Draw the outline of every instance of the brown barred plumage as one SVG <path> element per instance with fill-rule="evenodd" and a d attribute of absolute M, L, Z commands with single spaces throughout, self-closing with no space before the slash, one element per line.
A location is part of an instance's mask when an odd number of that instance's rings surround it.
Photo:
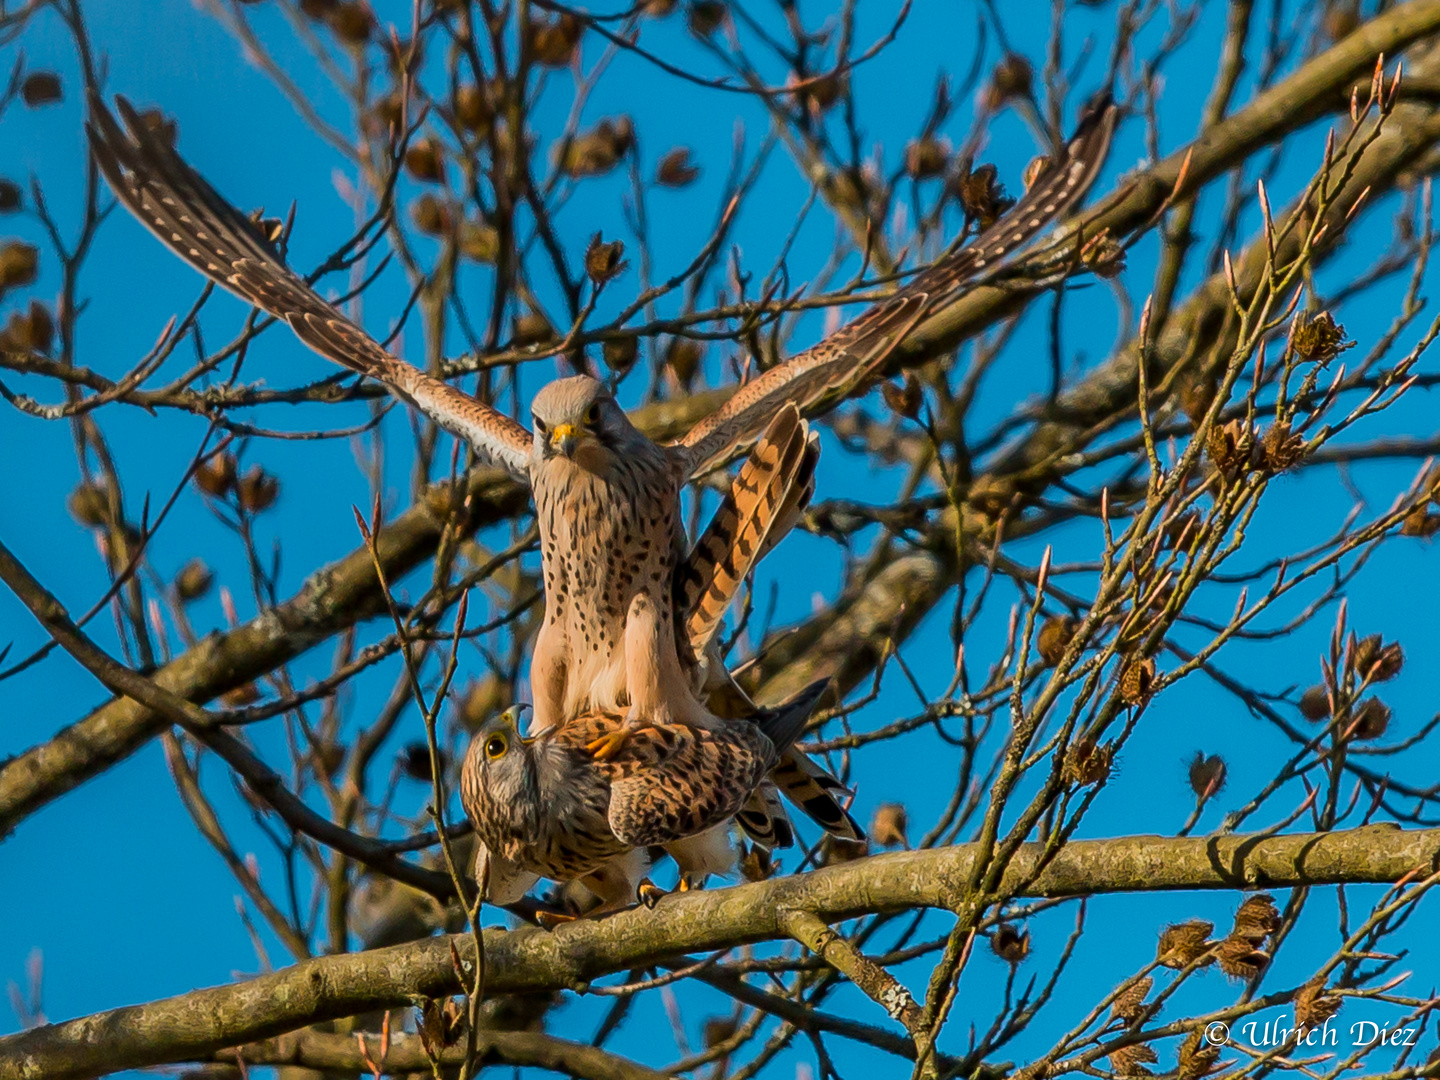
<path fill-rule="evenodd" d="M 720 721 L 696 698 L 696 665 L 674 602 L 684 550 L 679 511 L 680 491 L 691 476 L 753 443 L 784 409 L 808 412 L 868 385 L 905 333 L 967 282 L 986 273 L 1083 196 L 1102 165 L 1117 115 L 1107 100 L 1094 108 L 1016 206 L 970 245 L 942 259 L 825 341 L 762 374 L 673 446 L 659 447 L 636 430 L 603 385 L 585 375 L 557 381 L 542 389 L 532 404 L 535 432 L 393 355 L 330 305 L 288 267 L 258 229 L 196 173 L 122 98 L 117 102 L 127 133 L 92 92 L 87 130 L 97 165 L 122 203 L 168 247 L 209 279 L 287 323 L 302 341 L 335 363 L 381 381 L 489 460 L 530 484 L 535 491 L 546 583 L 546 614 L 531 663 L 537 727 L 559 724 L 585 710 L 628 707 L 625 728 L 607 737 L 603 752 L 614 752 L 624 734 L 650 721 L 712 727 Z"/>
<path fill-rule="evenodd" d="M 474 737 L 462 768 L 461 800 L 486 853 L 491 897 L 496 903 L 517 899 L 537 875 L 561 882 L 584 878 L 644 847 L 657 846 L 673 851 L 687 877 L 698 869 L 686 864 L 684 841 L 724 825 L 743 806 L 802 728 L 826 684 L 816 683 L 781 709 L 769 712 L 758 721 L 727 721 L 712 731 L 660 722 L 634 732 L 610 759 L 596 760 L 586 746 L 624 724 L 619 714 L 588 712 L 561 726 L 524 738 L 518 733 L 518 707 L 484 724 Z"/>

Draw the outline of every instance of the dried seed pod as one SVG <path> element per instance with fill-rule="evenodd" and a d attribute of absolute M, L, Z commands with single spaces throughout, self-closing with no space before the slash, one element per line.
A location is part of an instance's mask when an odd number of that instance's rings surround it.
<path fill-rule="evenodd" d="M 186 562 L 174 578 L 174 588 L 181 601 L 187 603 L 201 598 L 207 594 L 213 586 L 214 574 L 202 559 L 195 557 Z"/>
<path fill-rule="evenodd" d="M 1308 688 L 1302 695 L 1298 704 L 1298 708 L 1305 719 L 1315 722 L 1329 719 L 1331 715 L 1331 707 L 1327 687 L 1318 684 Z"/>
<path fill-rule="evenodd" d="M 985 105 L 992 110 L 997 109 L 1013 99 L 1032 99 L 1034 76 L 1032 65 L 1025 56 L 1011 52 L 1005 55 L 992 71 L 990 83 L 985 92 Z"/>
<path fill-rule="evenodd" d="M 155 108 L 141 110 L 139 114 L 140 121 L 150 135 L 174 149 L 178 144 L 178 126 L 175 120 Z"/>
<path fill-rule="evenodd" d="M 0 332 L 0 350 L 20 352 L 48 353 L 53 342 L 55 330 L 54 321 L 48 309 L 38 301 L 32 301 L 27 312 L 15 312 Z"/>
<path fill-rule="evenodd" d="M 263 207 L 250 212 L 247 216 L 261 240 L 275 250 L 279 250 L 278 245 L 284 234 L 284 222 L 281 218 L 265 217 Z"/>
<path fill-rule="evenodd" d="M 707 38 L 720 28 L 727 17 L 727 6 L 717 0 L 695 0 L 689 7 L 687 23 L 691 33 L 701 39 Z"/>
<path fill-rule="evenodd" d="M 13 239 L 0 246 L 0 296 L 10 289 L 32 284 L 38 276 L 38 250 L 35 246 Z"/>
<path fill-rule="evenodd" d="M 1113 743 L 1096 744 L 1093 738 L 1085 737 L 1073 744 L 1066 758 L 1064 774 L 1066 780 L 1079 786 L 1087 786 L 1105 781 L 1111 774 L 1115 749 Z"/>
<path fill-rule="evenodd" d="M 1212 946 L 1208 939 L 1214 928 L 1214 924 L 1203 920 L 1191 920 L 1168 926 L 1160 935 L 1157 950 L 1157 959 L 1163 966 L 1177 970 L 1182 969 L 1202 957 Z"/>
<path fill-rule="evenodd" d="M 1343 0 L 1327 6 L 1322 21 L 1322 29 L 1327 39 L 1333 43 L 1342 40 L 1359 27 L 1361 20 L 1360 5 L 1359 0 Z"/>
<path fill-rule="evenodd" d="M 863 841 L 859 842 L 836 838 L 827 834 L 822 843 L 819 865 L 828 866 L 852 862 L 865 857 L 869 854 L 868 842 Z"/>
<path fill-rule="evenodd" d="M 1231 937 L 1242 937 L 1254 943 L 1261 943 L 1281 928 L 1281 916 L 1272 896 L 1265 893 L 1259 893 L 1247 897 L 1237 910 Z"/>
<path fill-rule="evenodd" d="M 501 711 L 514 699 L 511 689 L 491 672 L 478 679 L 472 680 L 457 697 L 456 704 L 458 717 L 463 727 L 472 732 Z"/>
<path fill-rule="evenodd" d="M 1365 700 L 1356 711 L 1351 736 L 1358 741 L 1366 741 L 1381 738 L 1388 728 L 1392 715 L 1391 709 L 1377 698 L 1372 697 Z"/>
<path fill-rule="evenodd" d="M 700 174 L 700 169 L 690 162 L 690 149 L 682 146 L 674 148 L 662 156 L 657 165 L 655 182 L 660 186 L 676 188 L 687 186 L 696 180 Z"/>
<path fill-rule="evenodd" d="M 665 356 L 665 364 L 674 377 L 679 387 L 688 392 L 700 368 L 704 353 L 702 344 L 689 338 L 675 337 L 670 340 Z"/>
<path fill-rule="evenodd" d="M 1403 666 L 1404 657 L 1402 647 L 1396 642 L 1385 644 L 1379 633 L 1363 638 L 1356 644 L 1353 661 L 1356 674 L 1372 683 L 1388 681 L 1398 675 Z"/>
<path fill-rule="evenodd" d="M 413 780 L 429 783 L 434 779 L 429 745 L 421 740 L 407 743 L 399 752 L 398 763 L 403 774 Z M 443 773 L 446 767 L 446 755 L 443 748 L 437 748 L 437 756 Z"/>
<path fill-rule="evenodd" d="M 1194 510 L 1179 514 L 1167 519 L 1162 528 L 1165 546 L 1172 549 L 1187 546 L 1194 540 L 1200 525 L 1200 515 Z"/>
<path fill-rule="evenodd" d="M 1177 1080 L 1199 1080 L 1213 1072 L 1217 1065 L 1222 1046 L 1211 1042 L 1198 1030 L 1191 1033 L 1182 1044 L 1177 1054 Z"/>
<path fill-rule="evenodd" d="M 678 0 L 641 0 L 639 6 L 641 14 L 653 18 L 663 18 L 673 13 L 678 5 Z"/>
<path fill-rule="evenodd" d="M 457 1044 L 466 1029 L 466 1016 L 464 1008 L 452 997 L 442 1003 L 435 999 L 426 999 L 420 1011 L 417 1026 L 417 1032 L 431 1056 L 438 1056 L 440 1050 Z"/>
<path fill-rule="evenodd" d="M 584 259 L 585 270 L 591 280 L 597 287 L 606 284 L 624 272 L 628 265 L 624 260 L 624 243 L 619 240 L 603 242 L 601 233 L 596 232 L 590 240 Z"/>
<path fill-rule="evenodd" d="M 324 740 L 314 747 L 313 752 L 314 763 L 318 774 L 328 779 L 333 779 L 344 762 L 346 750 L 342 744 L 334 740 Z"/>
<path fill-rule="evenodd" d="M 516 318 L 512 326 L 512 345 L 518 347 L 533 346 L 553 341 L 556 335 L 553 327 L 545 316 L 538 312 L 532 311 Z"/>
<path fill-rule="evenodd" d="M 1225 939 L 1216 951 L 1216 960 L 1221 970 L 1227 975 L 1237 979 L 1250 980 L 1257 976 L 1270 960 L 1270 955 L 1247 938 L 1231 936 Z"/>
<path fill-rule="evenodd" d="M 0 178 L 0 213 L 11 213 L 20 209 L 23 201 L 23 192 L 19 185 L 7 179 Z"/>
<path fill-rule="evenodd" d="M 1217 424 L 1212 426 L 1208 434 L 1206 446 L 1208 456 L 1226 482 L 1232 481 L 1245 473 L 1251 467 L 1254 444 L 1253 435 L 1241 419 L 1236 418 L 1223 425 Z"/>
<path fill-rule="evenodd" d="M 261 693 L 257 684 L 252 681 L 237 686 L 227 691 L 220 696 L 220 702 L 228 708 L 243 708 L 260 700 Z"/>
<path fill-rule="evenodd" d="M 607 367 L 616 374 L 622 376 L 630 370 L 638 356 L 638 339 L 632 336 L 604 340 L 602 347 L 602 358 Z"/>
<path fill-rule="evenodd" d="M 1131 1025 L 1139 1020 L 1144 1011 L 1146 998 L 1153 987 L 1153 979 L 1147 976 L 1137 980 L 1115 997 L 1110 1009 L 1110 1015 Z"/>
<path fill-rule="evenodd" d="M 498 230 L 486 223 L 466 219 L 460 226 L 457 237 L 457 245 L 462 254 L 473 261 L 487 264 L 494 263 L 498 257 L 500 240 Z"/>
<path fill-rule="evenodd" d="M 21 84 L 20 91 L 22 99 L 27 106 L 33 108 L 40 107 L 61 101 L 63 96 L 61 80 L 56 72 L 40 71 L 27 75 Z"/>
<path fill-rule="evenodd" d="M 1305 441 L 1302 435 L 1292 433 L 1288 424 L 1277 423 L 1270 426 L 1262 435 L 1259 446 L 1261 458 L 1266 469 L 1277 474 L 1289 471 L 1303 459 L 1305 451 Z"/>
<path fill-rule="evenodd" d="M 754 882 L 767 880 L 777 872 L 778 866 L 770 852 L 761 847 L 751 845 L 741 857 L 738 868 L 741 876 L 745 881 Z"/>
<path fill-rule="evenodd" d="M 634 124 L 628 116 L 602 119 L 592 130 L 578 135 L 566 145 L 562 144 L 556 150 L 558 167 L 569 176 L 579 178 L 600 176 L 612 170 L 635 145 Z"/>
<path fill-rule="evenodd" d="M 237 474 L 238 462 L 233 454 L 226 452 L 211 457 L 199 464 L 194 472 L 194 482 L 201 491 L 218 499 L 228 494 L 234 486 Z"/>
<path fill-rule="evenodd" d="M 1108 1056 L 1112 1071 L 1118 1077 L 1140 1077 L 1154 1075 L 1145 1065 L 1157 1062 L 1158 1058 L 1153 1048 L 1143 1042 L 1111 1049 Z"/>
<path fill-rule="evenodd" d="M 902 383 L 898 385 L 888 381 L 881 383 L 882 397 L 886 405 L 895 413 L 913 420 L 918 418 L 923 402 L 923 393 L 919 383 L 912 373 L 907 373 Z"/>
<path fill-rule="evenodd" d="M 372 105 L 362 114 L 361 124 L 365 133 L 375 139 L 388 141 L 392 134 L 398 134 L 401 130 L 404 117 L 404 102 L 398 91 L 375 97 Z"/>
<path fill-rule="evenodd" d="M 1225 762 L 1218 754 L 1207 757 L 1202 751 L 1197 751 L 1189 766 L 1188 772 L 1190 785 L 1198 800 L 1203 802 L 1216 795 L 1222 790 L 1226 782 L 1227 770 Z"/>
<path fill-rule="evenodd" d="M 1046 155 L 1038 155 L 1029 162 L 1022 174 L 1022 185 L 1027 192 L 1050 164 L 1050 158 Z"/>
<path fill-rule="evenodd" d="M 1181 409 L 1194 426 L 1198 427 L 1209 409 L 1218 391 L 1219 385 L 1217 376 L 1212 372 L 1202 377 L 1192 375 L 1182 381 L 1179 391 L 1179 398 Z"/>
<path fill-rule="evenodd" d="M 848 90 L 849 82 L 848 71 L 834 72 L 801 80 L 791 74 L 789 81 L 794 87 L 793 96 L 796 103 L 812 117 L 819 119 L 834 106 Z"/>
<path fill-rule="evenodd" d="M 1122 246 L 1111 237 L 1107 230 L 1085 242 L 1081 252 L 1081 261 L 1083 266 L 1097 276 L 1107 280 L 1115 278 L 1126 268 L 1126 253 Z"/>
<path fill-rule="evenodd" d="M 1296 328 L 1293 339 L 1294 352 L 1303 360 L 1327 364 L 1341 353 L 1353 347 L 1355 342 L 1346 340 L 1344 325 L 1337 324 L 1328 311 L 1323 311 L 1312 318 L 1304 321 Z"/>
<path fill-rule="evenodd" d="M 998 923 L 990 937 L 990 946 L 994 954 L 1012 965 L 1020 963 L 1028 957 L 1031 947 L 1031 938 L 1028 930 L 1022 931 L 1008 923 Z"/>
<path fill-rule="evenodd" d="M 935 138 L 932 134 L 910 141 L 905 150 L 905 170 L 912 179 L 919 180 L 941 176 L 945 173 L 950 153 L 950 147 L 948 141 Z"/>
<path fill-rule="evenodd" d="M 110 502 L 108 488 L 104 483 L 91 481 L 82 483 L 73 490 L 67 500 L 67 506 L 71 514 L 80 524 L 90 527 L 98 527 L 106 524 L 110 516 Z"/>
<path fill-rule="evenodd" d="M 494 111 L 483 87 L 472 83 L 458 85 L 454 93 L 453 108 L 456 121 L 468 131 L 478 134 L 483 134 L 489 131 L 494 119 Z"/>
<path fill-rule="evenodd" d="M 252 514 L 263 512 L 273 506 L 278 498 L 280 487 L 278 478 L 268 473 L 259 464 L 251 467 L 236 485 L 237 501 L 244 510 Z"/>
<path fill-rule="evenodd" d="M 907 833 L 908 825 L 908 816 L 904 805 L 899 803 L 884 803 L 877 807 L 869 827 L 869 836 L 876 845 L 886 848 L 895 847 L 909 848 Z"/>
<path fill-rule="evenodd" d="M 1344 1000 L 1339 995 L 1327 992 L 1324 977 L 1316 976 L 1303 985 L 1296 993 L 1294 1000 L 1295 1027 L 1302 1032 L 1318 1027 L 1337 1014 Z"/>
<path fill-rule="evenodd" d="M 423 182 L 440 183 L 444 181 L 444 158 L 442 145 L 435 138 L 425 138 L 414 142 L 407 150 L 404 157 L 404 164 L 407 172 L 415 179 Z"/>
<path fill-rule="evenodd" d="M 426 193 L 412 203 L 411 212 L 412 219 L 419 230 L 426 235 L 438 236 L 449 232 L 453 221 L 453 215 L 450 206 L 435 195 Z"/>
<path fill-rule="evenodd" d="M 1399 531 L 1402 536 L 1429 538 L 1440 532 L 1440 514 L 1428 512 L 1423 505 L 1414 508 L 1404 517 Z"/>
<path fill-rule="evenodd" d="M 338 0 L 327 14 L 325 21 L 340 42 L 346 45 L 357 48 L 365 45 L 369 40 L 376 27 L 375 16 L 364 2 L 349 2 Z"/>
<path fill-rule="evenodd" d="M 572 12 L 562 12 L 552 21 L 532 17 L 525 27 L 525 48 L 531 59 L 538 65 L 556 68 L 565 68 L 574 60 L 584 27 L 582 21 Z"/>
<path fill-rule="evenodd" d="M 1131 705 L 1136 705 L 1146 700 L 1152 694 L 1156 677 L 1156 663 L 1152 657 L 1127 659 L 1120 675 L 1119 692 L 1122 701 Z"/>
<path fill-rule="evenodd" d="M 1045 665 L 1052 668 L 1058 665 L 1071 642 L 1080 624 L 1076 618 L 1066 615 L 1055 615 L 1047 618 L 1042 624 L 1037 639 L 1037 651 Z"/>
<path fill-rule="evenodd" d="M 982 164 L 956 179 L 953 186 L 955 195 L 966 217 L 975 221 L 980 228 L 988 228 L 1015 202 L 1006 196 L 1003 186 L 998 181 L 998 172 L 993 164 Z"/>

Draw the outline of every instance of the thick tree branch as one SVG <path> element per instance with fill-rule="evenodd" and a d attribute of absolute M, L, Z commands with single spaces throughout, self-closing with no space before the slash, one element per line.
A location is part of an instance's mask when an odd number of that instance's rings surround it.
<path fill-rule="evenodd" d="M 613 973 L 646 968 L 680 954 L 724 949 L 787 937 L 784 912 L 802 910 L 829 924 L 864 915 L 957 904 L 971 872 L 973 845 L 883 854 L 807 874 L 730 888 L 668 897 L 653 911 L 639 908 L 599 920 L 565 924 L 553 931 L 492 929 L 485 933 L 486 990 L 490 994 L 570 988 L 581 991 L 592 981 Z M 450 950 L 457 948 L 467 968 L 473 961 L 473 939 L 460 935 L 347 955 L 314 959 L 248 981 L 42 1027 L 0 1039 L 0 1080 L 71 1080 L 104 1072 L 212 1057 L 228 1047 L 262 1040 L 321 1021 L 409 1004 L 418 996 L 444 996 L 460 991 Z M 1338 833 L 1170 838 L 1146 836 L 1069 843 L 1029 885 L 1024 885 L 1045 852 L 1042 845 L 1024 845 L 1009 867 L 1002 890 L 1018 896 L 1057 897 L 1172 890 L 1267 888 L 1394 882 L 1413 872 L 1428 875 L 1440 867 L 1440 832 L 1375 825 Z"/>
<path fill-rule="evenodd" d="M 214 1062 L 233 1063 L 238 1059 L 249 1065 L 291 1065 L 305 1068 L 370 1075 L 371 1061 L 388 1074 L 428 1074 L 431 1066 L 417 1035 L 405 1032 L 392 1033 L 388 1054 L 381 1056 L 379 1036 L 368 1037 L 363 1054 L 357 1037 L 306 1030 L 225 1050 L 213 1056 Z M 541 1033 L 481 1030 L 477 1042 L 480 1063 L 548 1069 L 584 1080 L 668 1080 L 668 1075 L 601 1049 Z M 442 1066 L 459 1066 L 464 1059 L 464 1041 L 439 1053 Z"/>

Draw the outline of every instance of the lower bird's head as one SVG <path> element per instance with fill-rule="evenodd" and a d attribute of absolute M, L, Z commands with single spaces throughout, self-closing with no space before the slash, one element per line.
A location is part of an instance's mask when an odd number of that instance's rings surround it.
<path fill-rule="evenodd" d="M 541 389 L 531 403 L 535 455 L 542 461 L 566 459 L 589 472 L 601 474 L 607 470 L 613 456 L 635 450 L 637 441 L 649 445 L 633 426 L 604 384 L 588 376 L 580 375 L 554 381 Z"/>
<path fill-rule="evenodd" d="M 536 787 L 533 746 L 534 740 L 521 735 L 519 725 L 523 711 L 529 705 L 517 704 L 485 722 L 473 737 L 465 765 L 477 791 L 490 799 L 503 803 L 512 803 L 535 793 Z"/>

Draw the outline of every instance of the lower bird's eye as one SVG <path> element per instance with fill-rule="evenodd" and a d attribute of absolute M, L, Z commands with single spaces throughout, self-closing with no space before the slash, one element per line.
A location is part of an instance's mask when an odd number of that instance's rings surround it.
<path fill-rule="evenodd" d="M 502 737 L 497 735 L 488 739 L 484 746 L 484 751 L 487 758 L 492 759 L 497 758 L 505 753 L 507 748 L 506 740 Z"/>
<path fill-rule="evenodd" d="M 592 426 L 596 425 L 600 419 L 601 407 L 600 402 L 596 401 L 589 406 L 585 415 L 585 424 Z"/>

